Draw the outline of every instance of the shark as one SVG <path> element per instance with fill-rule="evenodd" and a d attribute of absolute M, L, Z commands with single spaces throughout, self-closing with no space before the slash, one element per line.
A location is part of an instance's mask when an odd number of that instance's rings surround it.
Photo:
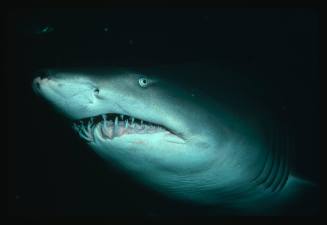
<path fill-rule="evenodd" d="M 73 129 L 86 144 L 107 163 L 125 172 L 138 182 L 170 198 L 189 203 L 207 207 L 213 207 L 224 214 L 241 215 L 284 215 L 291 208 L 304 208 L 300 214 L 308 214 L 312 211 L 305 199 L 311 199 L 317 187 L 311 182 L 293 174 L 290 161 L 290 154 L 292 150 L 292 143 L 289 135 L 280 131 L 276 122 L 268 116 L 263 116 L 250 110 L 250 113 L 228 107 L 225 103 L 190 88 L 187 81 L 188 76 L 178 79 L 168 70 L 147 70 L 135 68 L 111 68 L 46 69 L 37 72 L 31 86 L 35 93 L 45 99 L 59 113 L 70 120 Z"/>

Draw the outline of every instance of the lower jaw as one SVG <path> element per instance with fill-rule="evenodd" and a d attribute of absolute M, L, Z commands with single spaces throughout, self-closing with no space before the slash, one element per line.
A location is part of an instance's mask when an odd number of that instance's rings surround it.
<path fill-rule="evenodd" d="M 74 124 L 73 127 L 82 138 L 89 142 L 93 142 L 95 138 L 95 133 L 96 129 L 99 137 L 104 140 L 113 140 L 113 139 L 134 134 L 149 134 L 162 133 L 167 132 L 165 133 L 170 133 L 170 132 L 158 126 L 151 126 L 135 124 L 128 126 L 121 122 L 119 122 L 116 124 L 109 123 L 108 121 L 102 121 L 95 124 L 89 124 L 85 126 L 83 125 L 79 125 Z"/>
<path fill-rule="evenodd" d="M 185 140 L 182 139 L 166 130 L 150 133 L 136 133 L 126 134 L 110 138 L 103 136 L 101 124 L 97 124 L 94 129 L 93 140 L 88 143 L 102 146 L 108 144 L 113 144 L 117 147 L 118 146 L 122 149 L 145 145 L 156 146 L 160 146 L 161 144 L 172 145 L 176 146 L 176 144 L 186 144 Z"/>

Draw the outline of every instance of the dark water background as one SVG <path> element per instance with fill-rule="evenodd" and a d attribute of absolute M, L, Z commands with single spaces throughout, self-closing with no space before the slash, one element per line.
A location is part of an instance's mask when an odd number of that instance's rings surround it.
<path fill-rule="evenodd" d="M 291 128 L 295 138 L 296 144 L 295 166 L 297 171 L 309 180 L 320 183 L 320 127 L 319 14 L 317 9 L 292 9 L 155 9 L 68 10 L 61 9 L 15 10 L 10 11 L 7 18 L 7 63 L 9 109 L 8 114 L 9 131 L 8 174 L 8 203 L 10 215 L 157 215 L 183 211 L 183 205 L 168 200 L 136 184 L 115 170 L 107 168 L 103 163 L 69 128 L 68 124 L 31 91 L 31 82 L 35 75 L 33 71 L 43 67 L 123 65 L 153 67 L 168 64 L 176 65 L 193 62 L 212 62 L 233 71 L 242 72 L 241 80 L 252 82 L 256 88 L 250 90 L 237 88 L 233 91 L 235 95 L 256 95 L 262 101 L 257 104 L 268 108 Z M 192 76 L 187 80 L 210 95 L 221 95 L 216 84 L 223 79 L 214 74 L 201 74 L 201 76 Z M 224 79 L 239 84 L 240 80 L 233 76 Z"/>

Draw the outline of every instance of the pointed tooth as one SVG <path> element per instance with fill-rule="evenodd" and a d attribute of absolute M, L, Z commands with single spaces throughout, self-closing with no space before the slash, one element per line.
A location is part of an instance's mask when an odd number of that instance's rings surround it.
<path fill-rule="evenodd" d="M 105 126 L 106 128 L 104 121 L 102 124 L 101 122 L 99 126 L 100 132 L 101 135 L 103 135 L 101 136 L 105 138 L 106 136 L 106 134 L 104 130 L 105 130 Z"/>
<path fill-rule="evenodd" d="M 94 141 L 94 138 L 93 133 L 94 135 L 92 124 L 93 126 L 93 119 L 92 117 L 87 126 L 88 135 L 92 141 L 93 139 Z"/>
<path fill-rule="evenodd" d="M 118 125 L 118 117 L 116 115 L 115 120 L 115 127 L 119 126 Z"/>
<path fill-rule="evenodd" d="M 124 115 L 121 114 L 120 117 L 122 121 L 124 119 Z"/>
<path fill-rule="evenodd" d="M 73 126 L 72 126 L 75 131 L 79 132 L 80 128 L 76 123 L 73 123 Z"/>
<path fill-rule="evenodd" d="M 83 125 L 81 129 L 85 135 L 89 137 L 89 134 L 87 128 L 84 126 Z"/>
<path fill-rule="evenodd" d="M 79 132 L 80 137 L 81 137 L 89 141 L 91 141 L 91 139 L 87 136 L 81 132 Z"/>
<path fill-rule="evenodd" d="M 119 130 L 118 123 L 118 117 L 116 117 L 115 120 L 115 125 L 113 127 L 113 131 L 112 138 L 119 136 L 118 135 L 118 128 Z"/>
<path fill-rule="evenodd" d="M 92 116 L 87 122 L 87 127 L 89 124 L 93 124 L 94 119 L 93 118 Z"/>
<path fill-rule="evenodd" d="M 128 127 L 129 123 L 128 125 L 128 120 L 125 120 L 125 128 L 129 128 Z"/>
<path fill-rule="evenodd" d="M 107 126 L 103 123 L 102 122 L 100 126 L 103 137 L 111 139 L 110 134 L 109 136 L 110 131 L 109 133 L 109 127 Z"/>
<path fill-rule="evenodd" d="M 136 118 L 132 117 L 131 121 L 132 125 L 134 123 L 134 119 Z"/>
<path fill-rule="evenodd" d="M 85 126 L 82 126 L 80 133 L 79 131 L 80 136 L 89 141 L 92 141 L 92 138 L 88 131 L 86 130 Z"/>
<path fill-rule="evenodd" d="M 87 125 L 87 129 L 90 130 L 90 129 L 92 125 L 92 124 L 91 120 L 89 120 Z"/>
<path fill-rule="evenodd" d="M 91 142 L 92 141 L 94 140 L 94 134 L 93 129 L 91 126 L 88 130 L 88 136 Z"/>
<path fill-rule="evenodd" d="M 105 122 L 107 118 L 107 115 L 105 114 L 103 114 L 102 117 Z"/>

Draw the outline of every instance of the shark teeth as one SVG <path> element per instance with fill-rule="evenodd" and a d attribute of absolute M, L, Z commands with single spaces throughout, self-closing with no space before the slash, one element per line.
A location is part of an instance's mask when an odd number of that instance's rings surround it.
<path fill-rule="evenodd" d="M 103 138 L 111 139 L 128 134 L 143 134 L 159 132 L 168 131 L 164 127 L 126 115 L 109 113 L 107 114 L 103 114 L 98 116 L 86 118 L 80 120 L 73 123 L 73 128 L 79 135 L 82 138 L 89 142 L 94 141 L 94 131 L 95 127 L 99 124 L 99 128 L 101 132 L 100 132 Z"/>
<path fill-rule="evenodd" d="M 94 141 L 93 131 L 94 125 L 93 127 L 90 119 L 90 122 L 85 126 L 83 122 L 84 121 L 80 121 L 80 124 L 73 123 L 73 128 L 76 132 L 77 131 L 81 138 L 82 138 L 90 142 Z"/>
<path fill-rule="evenodd" d="M 115 123 L 114 124 L 116 128 L 118 125 L 118 117 L 115 117 Z"/>

